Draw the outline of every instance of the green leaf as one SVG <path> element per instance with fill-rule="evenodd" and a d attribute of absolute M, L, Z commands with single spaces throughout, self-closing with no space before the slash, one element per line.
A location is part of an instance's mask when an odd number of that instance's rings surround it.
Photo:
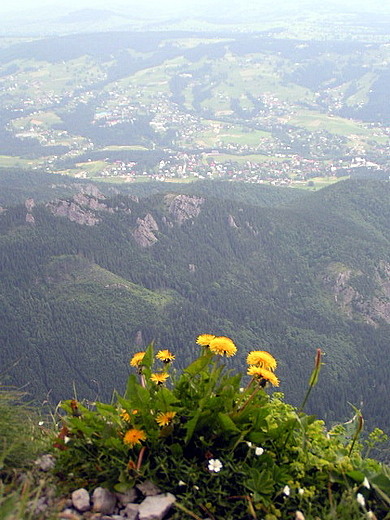
<path fill-rule="evenodd" d="M 252 491 L 261 495 L 265 495 L 270 494 L 274 491 L 274 482 L 272 476 L 270 472 L 266 470 L 260 471 L 255 468 L 251 468 L 248 472 L 251 477 L 243 482 L 245 486 Z"/>
<path fill-rule="evenodd" d="M 134 396 L 136 392 L 136 388 L 139 383 L 136 375 L 134 374 L 130 374 L 128 378 L 126 390 L 125 395 L 125 399 L 130 399 L 131 401 L 132 396 Z"/>
<path fill-rule="evenodd" d="M 102 416 L 111 418 L 113 415 L 117 416 L 117 411 L 115 407 L 115 406 L 102 403 L 98 402 L 100 403 L 96 403 L 96 409 L 98 413 Z"/>
<path fill-rule="evenodd" d="M 156 401 L 157 408 L 162 411 L 167 411 L 169 408 L 171 404 L 179 402 L 178 401 L 178 400 L 174 395 L 171 390 L 165 387 L 160 387 L 155 397 Z"/>
<path fill-rule="evenodd" d="M 345 474 L 356 482 L 360 484 L 363 482 L 365 475 L 361 472 L 357 470 L 353 470 L 348 472 Z"/>
<path fill-rule="evenodd" d="M 221 412 L 219 413 L 218 414 L 218 418 L 223 430 L 227 431 L 240 432 L 240 430 L 228 415 L 225 414 Z"/>
<path fill-rule="evenodd" d="M 252 417 L 253 425 L 253 429 L 255 430 L 259 430 L 267 424 L 265 419 L 269 413 L 269 410 L 266 408 L 260 408 L 262 409 L 257 409 L 254 413 Z"/>
<path fill-rule="evenodd" d="M 149 368 L 150 370 L 154 360 L 154 342 L 151 342 L 148 346 L 145 352 L 145 354 L 140 365 Z"/>
<path fill-rule="evenodd" d="M 198 410 L 193 417 L 193 418 L 188 421 L 184 426 L 187 431 L 185 438 L 185 442 L 188 443 L 191 439 L 201 414 L 201 410 Z"/>
<path fill-rule="evenodd" d="M 135 479 L 129 479 L 125 482 L 126 478 L 121 471 L 120 482 L 119 482 L 114 486 L 114 490 L 119 493 L 125 493 L 135 486 Z"/>
<path fill-rule="evenodd" d="M 381 491 L 380 495 L 389 505 L 390 503 L 390 479 L 386 476 L 385 475 L 380 473 L 370 478 L 370 482 L 377 492 Z"/>
<path fill-rule="evenodd" d="M 185 367 L 185 372 L 193 376 L 199 373 L 208 365 L 210 361 L 212 356 L 210 352 L 206 352 L 208 353 L 204 356 L 200 357 L 197 359 L 186 368 Z"/>

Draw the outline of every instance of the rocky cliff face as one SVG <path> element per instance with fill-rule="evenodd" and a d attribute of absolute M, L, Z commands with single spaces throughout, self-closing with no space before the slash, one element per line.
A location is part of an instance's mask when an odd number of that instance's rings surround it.
<path fill-rule="evenodd" d="M 101 201 L 104 197 L 97 188 L 93 187 L 90 190 L 87 186 L 79 193 L 74 196 L 72 201 L 56 199 L 55 201 L 47 203 L 46 207 L 56 216 L 64 217 L 81 225 L 93 226 L 101 220 L 96 216 L 95 211 L 107 211 L 113 214 L 114 210 Z M 98 198 L 94 198 L 96 194 Z"/>
<path fill-rule="evenodd" d="M 84 210 L 81 206 L 74 202 L 62 200 L 55 200 L 55 201 L 47 203 L 46 206 L 55 216 L 64 217 L 81 225 L 92 226 L 99 222 L 100 219 L 96 217 L 92 211 Z"/>
<path fill-rule="evenodd" d="M 205 199 L 201 197 L 182 195 L 177 195 L 171 202 L 169 206 L 169 213 L 180 226 L 184 221 L 189 219 L 196 218 L 200 213 L 202 204 L 204 203 Z"/>
<path fill-rule="evenodd" d="M 150 247 L 158 240 L 154 233 L 154 232 L 159 230 L 158 226 L 155 220 L 149 212 L 143 219 L 139 218 L 137 220 L 137 228 L 134 230 L 133 235 L 134 238 L 139 245 L 143 247 Z"/>
<path fill-rule="evenodd" d="M 382 261 L 369 279 L 363 272 L 351 269 L 341 264 L 332 264 L 328 267 L 328 271 L 322 278 L 323 284 L 332 295 L 335 301 L 340 307 L 350 318 L 357 317 L 363 318 L 367 322 L 375 326 L 380 319 L 390 324 L 390 263 Z M 368 279 L 369 290 L 359 289 L 359 286 L 364 286 L 360 282 L 365 279 Z"/>
<path fill-rule="evenodd" d="M 228 222 L 229 226 L 234 228 L 238 228 L 238 227 L 233 216 L 230 213 L 228 217 Z"/>
<path fill-rule="evenodd" d="M 33 198 L 27 198 L 25 202 L 25 206 L 27 211 L 26 218 L 26 222 L 30 224 L 35 224 L 35 221 L 32 211 L 35 206 L 35 202 Z"/>

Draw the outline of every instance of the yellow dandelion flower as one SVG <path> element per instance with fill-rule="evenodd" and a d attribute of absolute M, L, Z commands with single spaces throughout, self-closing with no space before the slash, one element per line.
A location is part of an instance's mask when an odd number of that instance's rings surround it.
<path fill-rule="evenodd" d="M 156 354 L 156 358 L 164 362 L 164 363 L 168 363 L 174 360 L 175 359 L 175 355 L 174 355 L 167 349 L 163 350 L 161 350 Z"/>
<path fill-rule="evenodd" d="M 279 386 L 279 380 L 275 374 L 270 370 L 257 366 L 253 365 L 248 367 L 248 372 L 247 370 L 248 375 L 256 377 L 259 379 L 263 379 L 271 383 L 275 387 Z"/>
<path fill-rule="evenodd" d="M 247 357 L 247 361 L 248 365 L 254 365 L 274 371 L 277 365 L 277 361 L 275 359 L 272 355 L 265 351 L 251 351 Z"/>
<path fill-rule="evenodd" d="M 230 357 L 236 354 L 237 348 L 234 343 L 231 339 L 223 336 L 219 337 L 215 337 L 210 343 L 209 348 L 210 346 L 210 351 L 221 356 L 226 355 L 226 357 Z"/>
<path fill-rule="evenodd" d="M 132 428 L 125 433 L 123 440 L 124 444 L 128 444 L 132 448 L 137 444 L 141 444 L 141 441 L 145 441 L 147 437 L 145 432 L 136 428 Z"/>
<path fill-rule="evenodd" d="M 130 362 L 130 366 L 134 367 L 138 367 L 141 364 L 144 357 L 145 353 L 144 351 L 134 354 Z"/>
<path fill-rule="evenodd" d="M 205 346 L 209 346 L 211 341 L 215 338 L 215 335 L 207 334 L 203 334 L 198 336 L 196 342 L 198 345 Z"/>
<path fill-rule="evenodd" d="M 166 381 L 169 376 L 169 374 L 165 373 L 155 373 L 151 375 L 150 380 L 155 383 L 159 385 L 161 385 Z"/>
<path fill-rule="evenodd" d="M 173 411 L 170 411 L 166 412 L 159 412 L 156 418 L 156 421 L 160 427 L 169 425 L 171 423 L 177 412 Z"/>
<path fill-rule="evenodd" d="M 129 413 L 124 409 L 122 409 L 120 414 L 121 418 L 127 422 L 129 422 L 131 421 L 131 417 Z M 137 410 L 133 410 L 131 413 L 134 415 L 137 414 Z"/>

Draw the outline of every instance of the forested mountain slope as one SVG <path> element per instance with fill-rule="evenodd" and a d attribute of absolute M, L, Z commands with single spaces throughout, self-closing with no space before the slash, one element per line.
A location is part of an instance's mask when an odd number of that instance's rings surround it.
<path fill-rule="evenodd" d="M 195 357 L 197 335 L 204 332 L 231 336 L 240 349 L 232 363 L 245 365 L 246 352 L 252 349 L 270 350 L 278 359 L 281 388 L 296 404 L 302 399 L 317 347 L 326 352 L 323 376 L 311 402 L 312 410 L 331 421 L 349 416 L 348 401 L 362 407 L 368 422 L 386 428 L 390 415 L 383 403 L 390 391 L 386 361 L 389 353 L 390 311 L 390 255 L 389 210 L 390 186 L 389 182 L 346 181 L 317 192 L 283 196 L 269 187 L 248 193 L 245 185 L 221 183 L 219 193 L 200 184 L 139 198 L 133 194 L 108 196 L 86 189 L 70 198 L 35 204 L 30 198 L 24 205 L 8 206 L 0 216 L 1 272 L 0 339 L 1 365 L 9 383 L 24 385 L 36 396 L 56 400 L 73 395 L 73 381 L 80 396 L 107 398 L 114 388 L 122 391 L 131 355 L 154 339 L 157 347 L 174 350 L 179 365 Z"/>

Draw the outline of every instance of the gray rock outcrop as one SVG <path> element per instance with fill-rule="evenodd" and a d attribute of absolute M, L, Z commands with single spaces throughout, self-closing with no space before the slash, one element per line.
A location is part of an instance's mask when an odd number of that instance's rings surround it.
<path fill-rule="evenodd" d="M 189 219 L 196 218 L 199 214 L 201 210 L 201 207 L 205 200 L 204 198 L 195 196 L 177 195 L 171 202 L 169 208 L 169 212 L 175 220 L 179 225 L 185 221 Z"/>
<path fill-rule="evenodd" d="M 154 232 L 159 230 L 158 226 L 152 215 L 149 212 L 143 219 L 139 218 L 137 220 L 137 228 L 133 231 L 133 236 L 137 243 L 142 247 L 150 247 L 158 240 L 154 233 Z"/>
<path fill-rule="evenodd" d="M 57 199 L 53 202 L 46 203 L 46 206 L 55 216 L 64 217 L 81 225 L 92 226 L 99 222 L 99 220 L 92 211 L 82 209 L 79 205 L 74 202 L 71 202 Z"/>

